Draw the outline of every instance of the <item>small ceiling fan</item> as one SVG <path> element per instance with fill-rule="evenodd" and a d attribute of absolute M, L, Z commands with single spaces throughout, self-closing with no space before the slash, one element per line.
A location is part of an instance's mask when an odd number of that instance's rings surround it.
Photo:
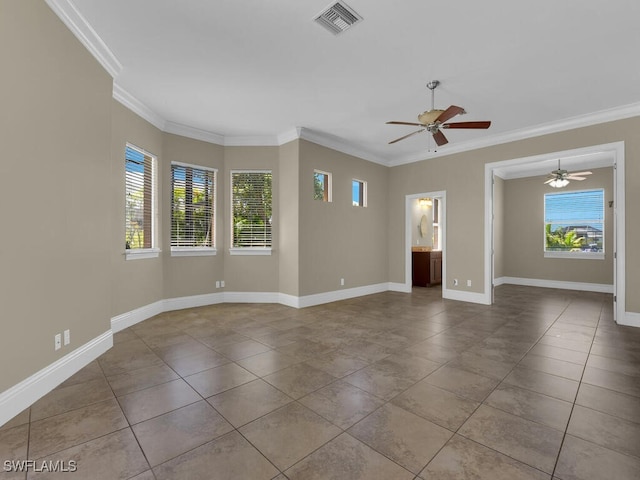
<path fill-rule="evenodd" d="M 462 122 L 444 123 L 455 116 L 466 113 L 462 107 L 452 105 L 445 110 L 435 109 L 434 104 L 434 90 L 441 83 L 437 80 L 433 80 L 426 85 L 431 91 L 432 103 L 431 110 L 421 113 L 418 117 L 419 123 L 410 122 L 394 121 L 385 122 L 386 124 L 419 126 L 422 127 L 418 130 L 389 142 L 390 145 L 407 138 L 413 135 L 427 131 L 431 133 L 437 145 L 441 147 L 449 142 L 441 130 L 450 128 L 459 129 L 486 129 L 490 127 L 491 121 L 478 121 Z"/>
<path fill-rule="evenodd" d="M 554 188 L 562 188 L 569 184 L 571 180 L 582 181 L 586 179 L 586 176 L 593 174 L 591 171 L 577 172 L 569 172 L 560 168 L 560 158 L 558 161 L 558 169 L 550 172 L 548 176 L 548 180 L 543 183 L 548 184 Z"/>

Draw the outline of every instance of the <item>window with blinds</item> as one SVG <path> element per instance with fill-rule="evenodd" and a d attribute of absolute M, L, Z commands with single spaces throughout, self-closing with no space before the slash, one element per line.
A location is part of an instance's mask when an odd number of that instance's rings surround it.
<path fill-rule="evenodd" d="M 172 184 L 171 241 L 172 252 L 186 249 L 212 249 L 215 245 L 214 210 L 216 170 L 173 162 L 171 166 Z"/>
<path fill-rule="evenodd" d="M 557 252 L 584 257 L 593 254 L 603 256 L 604 252 L 604 189 L 544 194 L 545 220 L 545 254 Z"/>
<path fill-rule="evenodd" d="M 127 145 L 125 151 L 125 247 L 127 252 L 137 251 L 155 248 L 155 167 L 156 160 L 154 156 L 132 145 Z"/>
<path fill-rule="evenodd" d="M 244 171 L 236 170 L 231 172 L 232 233 L 232 247 L 249 249 L 254 248 L 270 248 L 272 244 L 272 171 Z"/>

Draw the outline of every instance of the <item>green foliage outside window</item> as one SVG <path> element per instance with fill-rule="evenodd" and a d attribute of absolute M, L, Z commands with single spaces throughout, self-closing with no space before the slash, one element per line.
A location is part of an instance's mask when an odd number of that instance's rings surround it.
<path fill-rule="evenodd" d="M 232 173 L 233 247 L 271 247 L 272 239 L 272 230 L 271 226 L 272 216 L 272 174 L 268 172 L 248 172 L 237 171 Z"/>

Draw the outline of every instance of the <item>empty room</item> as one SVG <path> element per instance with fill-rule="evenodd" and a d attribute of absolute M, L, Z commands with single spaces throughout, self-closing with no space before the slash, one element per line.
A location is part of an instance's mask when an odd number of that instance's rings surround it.
<path fill-rule="evenodd" d="M 445 2 L 294 1 L 0 0 L 0 206 L 0 321 L 4 341 L 0 353 L 0 477 L 10 479 L 76 478 L 139 480 L 500 479 L 640 479 L 640 204 L 640 73 L 637 62 L 639 4 L 630 0 L 520 3 L 504 0 Z"/>

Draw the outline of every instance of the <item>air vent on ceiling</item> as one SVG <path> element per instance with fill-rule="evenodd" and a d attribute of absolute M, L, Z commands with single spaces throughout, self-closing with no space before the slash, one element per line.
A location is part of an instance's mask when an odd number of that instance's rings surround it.
<path fill-rule="evenodd" d="M 362 17 L 356 13 L 356 12 L 343 2 L 336 2 L 321 12 L 315 19 L 316 22 L 331 32 L 335 35 L 342 33 L 353 25 L 361 21 Z"/>

